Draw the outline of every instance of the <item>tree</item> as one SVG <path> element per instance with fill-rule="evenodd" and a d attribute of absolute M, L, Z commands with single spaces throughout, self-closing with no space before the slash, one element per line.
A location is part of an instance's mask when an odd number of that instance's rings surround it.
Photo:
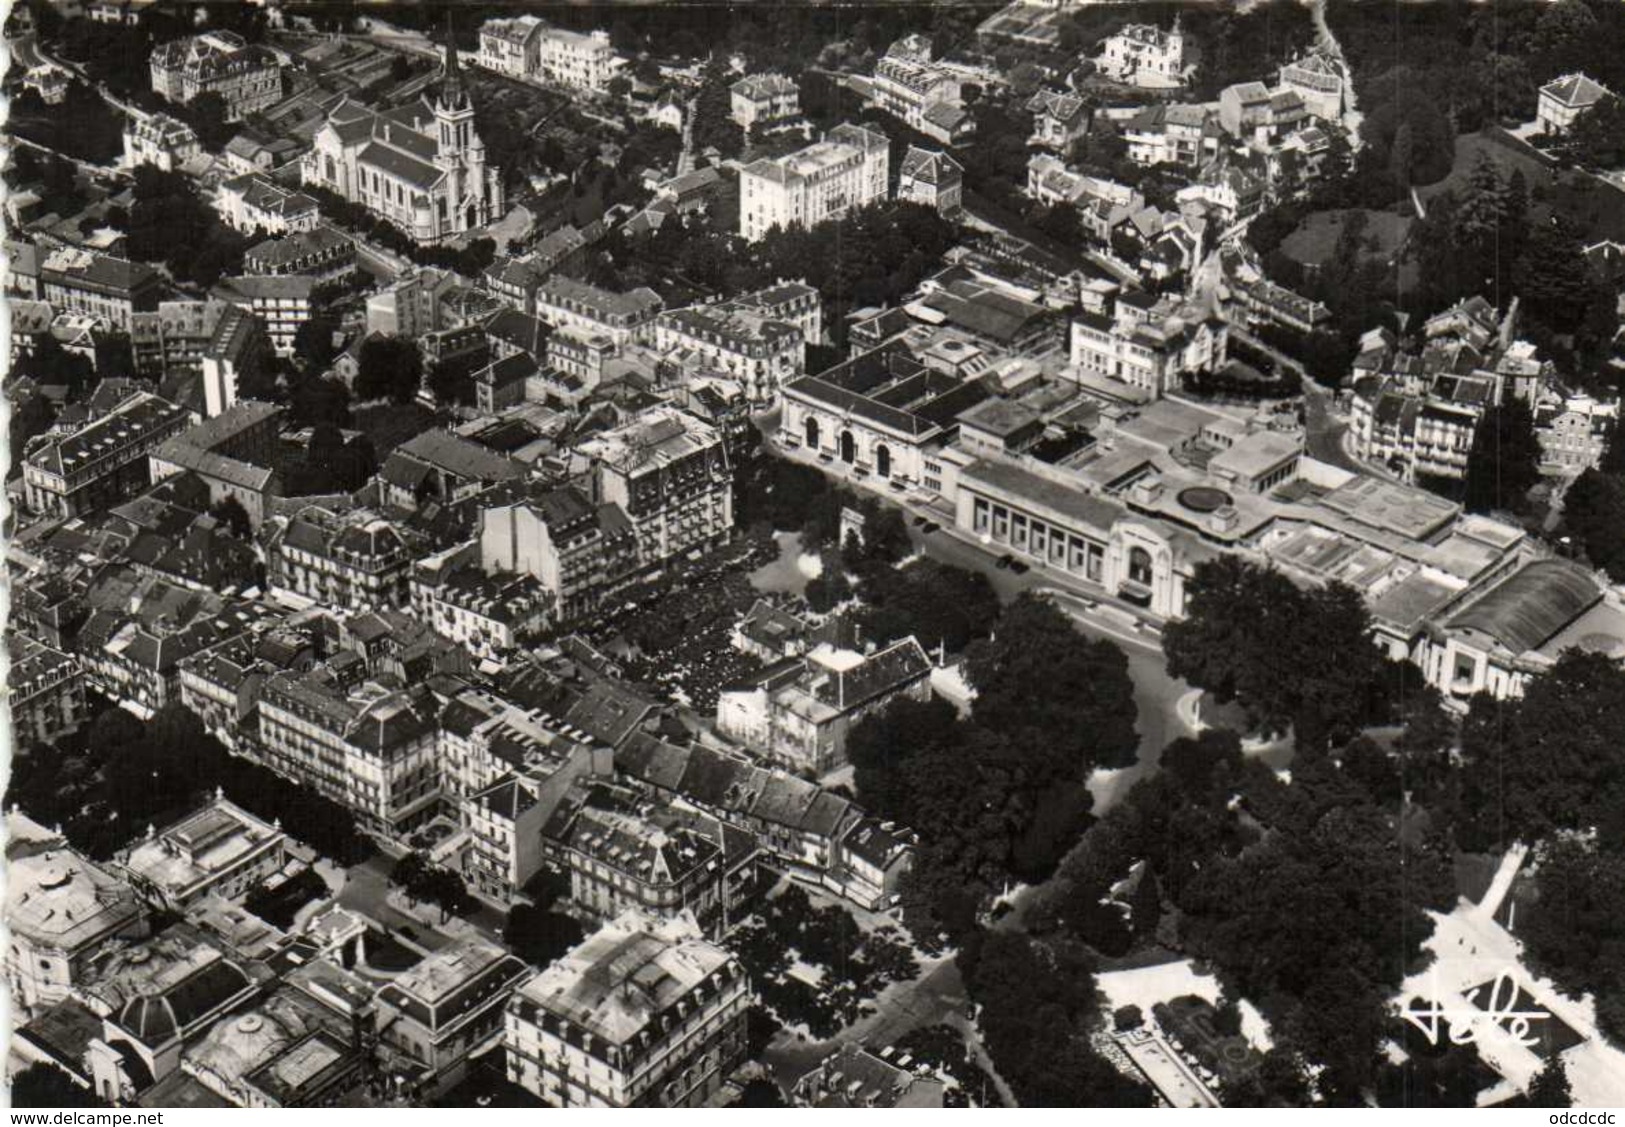
<path fill-rule="evenodd" d="M 1616 581 L 1625 583 L 1625 476 L 1588 468 L 1568 487 L 1563 500 L 1563 527 L 1580 545 L 1593 565 L 1606 571 Z M 1625 447 L 1625 442 L 1611 436 L 1610 445 Z"/>
<path fill-rule="evenodd" d="M 1616 169 L 1625 164 L 1625 99 L 1616 96 L 1604 98 L 1578 117 L 1569 135 L 1569 146 L 1578 161 L 1589 168 L 1605 171 Z"/>
<path fill-rule="evenodd" d="M 631 93 L 633 86 L 631 79 L 623 75 L 618 74 L 606 83 L 606 92 L 612 99 L 623 100 Z"/>
<path fill-rule="evenodd" d="M 1295 725 L 1301 750 L 1320 748 L 1349 736 L 1379 708 L 1380 691 L 1385 683 L 1383 658 L 1369 637 L 1370 617 L 1358 592 L 1338 582 L 1305 593 L 1283 574 L 1231 555 L 1199 564 L 1189 586 L 1186 619 L 1168 626 L 1164 639 L 1169 671 L 1212 693 L 1219 702 L 1240 701 L 1258 726 L 1277 733 Z"/>
<path fill-rule="evenodd" d="M 209 513 L 230 529 L 231 533 L 239 539 L 247 540 L 252 533 L 252 525 L 248 514 L 236 496 L 226 495 L 210 507 Z"/>
<path fill-rule="evenodd" d="M 363 400 L 386 398 L 403 405 L 414 400 L 422 384 L 422 358 L 415 341 L 397 337 L 374 337 L 367 339 L 360 350 L 355 387 L 357 396 Z"/>
<path fill-rule="evenodd" d="M 66 1073 L 52 1065 L 35 1062 L 12 1076 L 9 1086 L 12 1106 L 24 1108 L 72 1108 L 109 1106 L 97 1098 L 91 1090 L 76 1083 Z"/>
<path fill-rule="evenodd" d="M 1082 639 L 1053 603 L 1025 594 L 1006 609 L 992 638 L 974 644 L 967 653 L 966 672 L 978 695 L 972 712 L 978 724 L 999 732 L 1032 754 L 1032 766 L 1051 781 L 1080 781 L 1096 766 L 1117 767 L 1132 763 L 1138 744 L 1135 732 L 1136 710 L 1124 652 L 1108 642 Z"/>
<path fill-rule="evenodd" d="M 1549 1057 L 1544 1067 L 1531 1080 L 1527 1093 L 1529 1106 L 1541 1108 L 1568 1108 L 1573 1106 L 1571 1089 L 1563 1059 L 1559 1054 Z"/>
<path fill-rule="evenodd" d="M 1618 910 L 1625 896 L 1625 860 L 1617 839 L 1606 847 L 1565 834 L 1542 846 L 1535 874 L 1541 908 L 1519 926 L 1533 966 L 1550 975 L 1571 994 L 1594 993 L 1600 1026 L 1615 1041 L 1625 1037 L 1625 1001 L 1618 989 L 1625 972 L 1625 919 Z"/>
<path fill-rule="evenodd" d="M 1559 216 L 1548 223 L 1536 226 L 1531 232 L 1523 253 L 1518 262 L 1519 291 L 1527 314 L 1559 334 L 1572 333 L 1584 323 L 1590 305 L 1599 298 L 1598 280 L 1583 252 L 1584 240 L 1580 231 L 1573 223 Z"/>
<path fill-rule="evenodd" d="M 1541 447 L 1535 433 L 1533 417 L 1527 401 L 1514 397 L 1486 411 L 1475 430 L 1466 465 L 1465 504 L 1469 511 L 1478 513 L 1521 508 L 1528 492 L 1540 478 Z"/>
<path fill-rule="evenodd" d="M 1550 670 L 1528 680 L 1521 699 L 1501 702 L 1482 694 L 1474 700 L 1461 730 L 1461 819 L 1456 832 L 1471 839 L 1468 849 L 1516 839 L 1532 840 L 1558 829 L 1587 830 L 1597 827 L 1610 848 L 1625 846 L 1625 830 L 1618 813 L 1625 801 L 1625 747 L 1617 737 L 1625 728 L 1625 671 L 1604 654 L 1569 649 Z"/>
<path fill-rule="evenodd" d="M 334 335 L 339 327 L 338 321 L 330 311 L 323 309 L 312 313 L 311 317 L 300 323 L 296 330 L 293 341 L 293 354 L 308 373 L 318 374 L 326 371 L 335 359 Z"/>

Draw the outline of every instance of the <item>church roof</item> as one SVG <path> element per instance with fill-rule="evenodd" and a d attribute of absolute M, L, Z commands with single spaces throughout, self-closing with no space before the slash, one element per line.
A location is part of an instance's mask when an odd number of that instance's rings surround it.
<path fill-rule="evenodd" d="M 375 168 L 394 178 L 403 180 L 415 188 L 427 190 L 435 186 L 445 175 L 443 171 L 402 151 L 380 142 L 374 141 L 362 150 L 358 158 L 358 164 Z"/>

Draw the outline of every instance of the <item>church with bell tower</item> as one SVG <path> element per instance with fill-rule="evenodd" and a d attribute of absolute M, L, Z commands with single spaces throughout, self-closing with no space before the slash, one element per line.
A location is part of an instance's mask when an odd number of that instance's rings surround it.
<path fill-rule="evenodd" d="M 473 104 L 448 27 L 441 81 L 436 95 L 396 109 L 379 110 L 348 98 L 338 103 L 316 134 L 301 167 L 302 183 L 330 190 L 394 225 L 420 244 L 432 245 L 497 221 L 506 212 L 501 173 L 486 163 L 485 148 L 476 128 Z"/>

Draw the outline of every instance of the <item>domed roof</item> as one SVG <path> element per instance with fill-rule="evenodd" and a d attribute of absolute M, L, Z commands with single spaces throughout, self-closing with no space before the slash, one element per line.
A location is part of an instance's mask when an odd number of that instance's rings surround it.
<path fill-rule="evenodd" d="M 159 992 L 141 995 L 128 1001 L 119 1013 L 118 1024 L 148 1046 L 161 1045 L 182 1033 L 252 985 L 253 981 L 243 969 L 230 959 L 218 959 Z"/>

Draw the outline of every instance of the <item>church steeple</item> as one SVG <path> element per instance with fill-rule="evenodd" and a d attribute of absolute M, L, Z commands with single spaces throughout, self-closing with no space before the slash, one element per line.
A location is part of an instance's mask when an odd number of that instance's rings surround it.
<path fill-rule="evenodd" d="M 471 105 L 468 93 L 462 79 L 453 30 L 451 14 L 448 10 L 443 76 L 438 101 L 439 107 L 445 111 L 452 112 L 470 109 Z"/>

